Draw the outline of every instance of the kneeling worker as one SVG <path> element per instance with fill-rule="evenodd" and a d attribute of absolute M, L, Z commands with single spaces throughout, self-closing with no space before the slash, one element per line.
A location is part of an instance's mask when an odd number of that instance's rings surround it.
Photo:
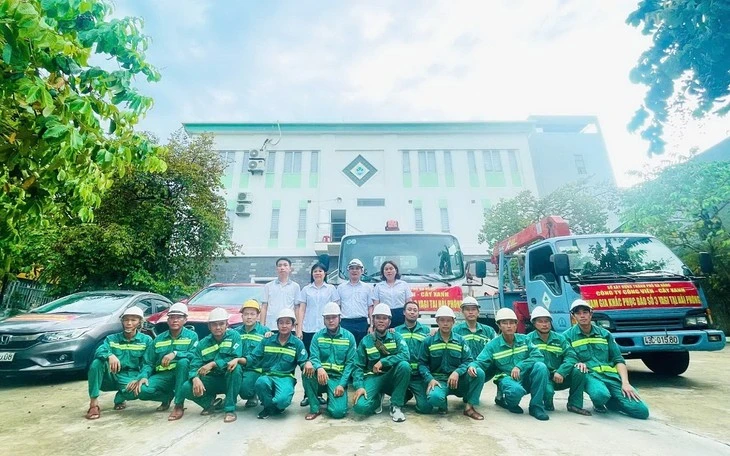
<path fill-rule="evenodd" d="M 439 330 L 433 335 L 426 338 L 421 351 L 419 362 L 419 372 L 427 384 L 427 399 L 430 405 L 444 414 L 447 410 L 447 396 L 451 394 L 464 398 L 466 403 L 464 415 L 476 420 L 485 419 L 474 407 L 479 405 L 480 397 L 484 384 L 484 371 L 478 367 L 473 369 L 475 375 L 467 376 L 467 370 L 473 358 L 468 347 L 462 337 L 456 334 L 452 330 L 455 320 L 455 314 L 449 306 L 442 306 L 437 311 L 435 315 Z"/>
<path fill-rule="evenodd" d="M 497 311 L 495 319 L 501 331 L 501 335 L 489 342 L 469 368 L 469 374 L 476 377 L 479 366 L 485 372 L 494 367 L 497 372 L 493 379 L 498 388 L 498 395 L 495 401 L 497 405 L 508 410 L 513 413 L 524 413 L 519 404 L 520 400 L 530 391 L 531 398 L 529 408 L 529 414 L 539 420 L 549 420 L 544 408 L 544 398 L 546 385 L 548 378 L 548 370 L 543 361 L 543 357 L 539 350 L 529 342 L 526 335 L 516 333 L 518 319 L 513 310 L 508 308 L 502 308 Z"/>
<path fill-rule="evenodd" d="M 552 330 L 552 316 L 546 308 L 538 305 L 531 314 L 531 322 L 536 329 L 527 335 L 528 339 L 542 354 L 549 373 L 549 380 L 546 385 L 544 404 L 546 410 L 551 411 L 555 410 L 553 399 L 555 391 L 570 388 L 567 408 L 570 412 L 590 417 L 591 413 L 583 408 L 583 395 L 585 387 L 585 374 L 574 366 L 577 362 L 576 355 L 569 342 L 561 335 Z"/>
<path fill-rule="evenodd" d="M 310 413 L 306 415 L 305 420 L 313 420 L 321 414 L 321 405 L 317 397 L 327 392 L 327 412 L 332 418 L 341 419 L 347 414 L 347 386 L 354 367 L 356 352 L 356 342 L 353 334 L 340 326 L 341 314 L 339 305 L 335 302 L 329 302 L 324 307 L 322 314 L 325 327 L 314 335 L 310 347 L 310 361 L 314 370 L 311 376 L 304 375 L 302 380 L 306 396 L 309 400 Z"/>
<path fill-rule="evenodd" d="M 208 326 L 211 334 L 199 341 L 190 369 L 189 379 L 175 398 L 175 408 L 168 419 L 175 420 L 182 418 L 184 399 L 190 399 L 203 408 L 201 415 L 210 415 L 214 409 L 213 403 L 217 394 L 225 394 L 224 405 L 224 422 L 229 423 L 237 420 L 235 409 L 241 380 L 241 368 L 236 365 L 232 370 L 229 363 L 241 355 L 241 340 L 239 332 L 228 328 L 229 313 L 224 308 L 216 308 L 209 313 Z"/>
<path fill-rule="evenodd" d="M 429 403 L 426 397 L 426 392 L 427 386 L 423 379 L 419 373 L 418 364 L 424 340 L 432 334 L 430 328 L 418 322 L 420 310 L 418 303 L 411 300 L 406 303 L 403 309 L 404 313 L 404 323 L 393 330 L 400 333 L 409 347 L 410 357 L 411 376 L 406 396 L 406 403 L 411 397 L 415 398 L 416 406 L 415 404 L 416 412 L 424 414 L 428 414 L 432 412 L 433 408 Z"/>
<path fill-rule="evenodd" d="M 245 408 L 252 408 L 258 406 L 258 401 L 255 394 L 255 384 L 261 374 L 261 369 L 255 369 L 246 364 L 246 359 L 253 351 L 258 344 L 263 340 L 266 335 L 271 335 L 270 329 L 263 325 L 258 321 L 260 313 L 260 303 L 252 298 L 243 303 L 241 310 L 242 318 L 242 325 L 239 329 L 241 334 L 242 346 L 241 357 L 236 359 L 235 363 L 241 365 L 242 371 L 242 380 L 239 394 L 242 399 L 246 400 Z"/>
<path fill-rule="evenodd" d="M 382 412 L 382 394 L 389 394 L 391 398 L 390 414 L 394 422 L 403 422 L 406 418 L 402 410 L 411 374 L 409 348 L 399 332 L 389 332 L 392 316 L 390 307 L 386 304 L 380 303 L 374 307 L 372 315 L 373 321 L 373 332 L 365 336 L 360 343 L 357 350 L 357 357 L 353 374 L 353 383 L 356 390 L 354 396 L 354 411 L 359 414 L 366 415 Z"/>

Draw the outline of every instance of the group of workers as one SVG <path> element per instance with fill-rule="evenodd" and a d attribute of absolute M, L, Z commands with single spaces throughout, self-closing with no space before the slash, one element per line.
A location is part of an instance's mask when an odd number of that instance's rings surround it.
<path fill-rule="evenodd" d="M 413 397 L 417 414 L 446 414 L 449 394 L 464 399 L 463 415 L 478 421 L 485 418 L 477 409 L 485 382 L 493 379 L 497 386 L 496 404 L 514 413 L 524 413 L 519 404 L 524 395 L 530 394 L 528 413 L 539 420 L 549 420 L 548 411 L 554 411 L 554 390 L 570 389 L 567 410 L 585 416 L 592 414 L 582 406 L 584 392 L 588 394 L 598 414 L 614 410 L 635 418 L 647 419 L 650 412 L 629 381 L 625 362 L 611 333 L 591 323 L 592 311 L 588 302 L 578 299 L 570 307 L 576 324 L 561 335 L 552 330 L 550 312 L 537 306 L 530 315 L 535 330 L 527 335 L 517 333 L 517 316 L 510 308 L 499 309 L 495 319 L 501 334 L 478 322 L 479 307 L 475 298 L 465 297 L 460 307 L 465 320 L 457 325 L 454 311 L 445 305 L 436 311 L 436 331 L 418 322 L 420 306 L 406 293 L 386 288 L 373 300 L 370 285 L 363 296 L 358 285 L 363 263 L 355 259 L 348 265 L 351 281 L 340 285 L 337 295 L 326 289 L 321 295 L 341 297 L 318 307 L 318 299 L 308 300 L 305 288 L 290 294 L 288 276 L 267 284 L 262 305 L 251 299 L 241 307 L 242 327 L 228 328 L 229 312 L 219 307 L 210 312 L 208 323 L 210 334 L 199 341 L 196 333 L 186 328 L 187 307 L 181 303 L 174 304 L 167 313 L 169 330 L 153 339 L 139 332 L 143 317 L 142 310 L 131 306 L 122 317 L 123 332 L 109 336 L 96 352 L 88 375 L 90 403 L 86 419 L 100 418 L 99 391 L 115 391 L 114 410 L 124 410 L 129 399 L 160 401 L 159 412 L 174 407 L 168 417 L 171 422 L 183 418 L 185 399 L 197 402 L 205 416 L 222 408 L 225 422 L 235 422 L 238 398 L 245 399 L 245 408 L 261 406 L 258 419 L 280 414 L 292 403 L 296 383 L 295 370 L 300 367 L 305 398 L 299 405 L 310 407 L 305 420 L 314 420 L 324 412 L 335 420 L 345 417 L 351 404 L 355 414 L 368 415 L 381 413 L 384 394 L 390 396 L 390 416 L 394 422 L 405 422 L 404 405 Z M 299 307 L 281 306 L 281 298 L 294 295 L 305 305 L 318 309 L 320 326 L 301 324 L 308 313 Z M 359 320 L 349 322 L 356 331 L 347 328 L 346 307 L 353 302 L 360 306 L 367 303 L 364 327 Z M 393 296 L 402 296 L 405 304 L 400 308 L 390 306 Z M 310 294 L 316 297 L 324 286 L 320 283 Z M 296 335 L 309 333 L 307 345 Z M 400 309 L 400 324 L 395 324 L 395 309 Z M 350 385 L 354 390 L 350 404 L 347 392 Z M 383 280 L 391 289 L 396 282 Z"/>

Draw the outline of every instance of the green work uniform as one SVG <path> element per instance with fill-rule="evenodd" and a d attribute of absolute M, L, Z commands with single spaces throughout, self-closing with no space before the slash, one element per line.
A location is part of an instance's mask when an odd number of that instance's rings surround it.
<path fill-rule="evenodd" d="M 545 390 L 548 378 L 548 371 L 541 353 L 528 339 L 526 335 L 520 334 L 514 334 L 514 340 L 512 345 L 508 344 L 502 335 L 489 342 L 471 365 L 475 367 L 481 367 L 485 372 L 492 368 L 497 372 L 494 377 L 494 381 L 498 388 L 498 396 L 502 397 L 508 408 L 517 407 L 520 401 L 529 391 L 531 396 L 529 408 L 545 414 L 544 405 Z M 514 380 L 510 375 L 515 366 L 521 370 L 519 380 Z"/>
<path fill-rule="evenodd" d="M 410 359 L 410 352 L 407 344 L 399 332 L 387 332 L 382 335 L 375 332 L 365 336 L 358 347 L 355 368 L 353 372 L 353 384 L 356 389 L 365 388 L 366 394 L 359 397 L 353 408 L 356 413 L 364 415 L 373 414 L 379 407 L 383 394 L 389 394 L 391 398 L 391 404 L 400 407 L 404 405 L 411 374 Z M 380 361 L 383 369 L 378 373 L 373 373 L 373 366 Z M 380 352 L 376 346 L 376 341 L 382 344 L 384 353 Z"/>
<path fill-rule="evenodd" d="M 320 413 L 319 394 L 327 393 L 327 411 L 330 416 L 337 419 L 343 418 L 347 413 L 348 404 L 347 387 L 354 366 L 356 354 L 356 342 L 353 334 L 340 326 L 334 334 L 330 334 L 326 328 L 321 330 L 314 334 L 310 347 L 310 360 L 316 373 L 311 377 L 303 377 L 303 385 L 306 396 L 309 400 L 310 413 Z M 324 385 L 319 384 L 316 371 L 322 367 L 328 375 L 328 382 Z M 335 398 L 334 391 L 339 385 L 344 389 L 343 394 Z"/>
<path fill-rule="evenodd" d="M 255 383 L 255 391 L 264 408 L 280 412 L 287 408 L 291 403 L 294 393 L 296 382 L 294 373 L 297 366 L 303 369 L 307 359 L 307 352 L 302 341 L 295 336 L 290 334 L 284 344 L 280 343 L 278 333 L 266 338 L 264 338 L 247 358 L 247 365 L 255 369 L 261 369 L 261 375 Z"/>
<path fill-rule="evenodd" d="M 165 331 L 155 338 L 146 351 L 144 358 L 145 362 L 141 372 L 140 378 L 148 378 L 148 384 L 141 387 L 139 395 L 135 398 L 132 393 L 125 394 L 126 399 L 134 399 L 169 402 L 173 399 L 175 392 L 181 390 L 183 385 L 188 379 L 191 361 L 194 355 L 194 350 L 198 342 L 198 335 L 193 331 L 183 327 L 177 338 L 173 339 L 169 331 Z M 172 352 L 176 353 L 172 361 L 165 368 L 161 364 L 162 358 Z"/>
<path fill-rule="evenodd" d="M 631 399 L 623 395 L 621 378 L 615 365 L 626 363 L 612 334 L 604 329 L 592 324 L 590 333 L 585 335 L 577 324 L 563 333 L 575 352 L 578 361 L 584 363 L 590 371 L 586 376 L 586 384 L 585 389 L 595 406 L 600 407 L 604 406 L 622 412 L 631 417 L 642 419 L 647 419 L 650 411 L 644 402 Z"/>
<path fill-rule="evenodd" d="M 123 403 L 125 399 L 126 388 L 129 383 L 140 379 L 144 361 L 144 353 L 152 343 L 152 338 L 137 331 L 129 341 L 125 336 L 125 332 L 108 335 L 102 344 L 97 348 L 88 373 L 88 390 L 90 398 L 98 398 L 100 391 L 117 391 L 114 400 L 115 405 Z M 110 373 L 108 359 L 111 355 L 115 355 L 120 361 L 120 370 L 116 373 Z"/>
<path fill-rule="evenodd" d="M 255 348 L 264 338 L 264 335 L 271 330 L 257 321 L 251 331 L 247 331 L 245 326 L 241 326 L 239 330 L 241 334 L 242 346 L 242 357 L 246 358 L 252 353 Z M 239 394 L 242 399 L 252 399 L 255 395 L 255 384 L 261 374 L 261 368 L 256 369 L 247 364 L 243 368 L 241 387 Z"/>
<path fill-rule="evenodd" d="M 426 396 L 426 392 L 427 386 L 418 371 L 418 362 L 424 340 L 430 335 L 430 328 L 416 321 L 414 328 L 408 328 L 405 323 L 396 327 L 395 331 L 400 333 L 408 345 L 410 354 L 410 359 L 411 375 L 408 388 L 406 395 L 406 403 L 412 397 L 416 398 L 416 412 L 427 414 L 432 412 L 433 408 L 429 403 Z"/>
<path fill-rule="evenodd" d="M 456 334 L 460 335 L 464 340 L 469 348 L 471 354 L 474 358 L 479 355 L 488 342 L 496 338 L 497 335 L 494 329 L 490 326 L 477 322 L 476 325 L 476 329 L 473 333 L 465 321 L 455 325 L 452 330 Z M 485 372 L 485 382 L 491 379 L 494 374 L 494 369 L 490 372 Z"/>
<path fill-rule="evenodd" d="M 464 398 L 465 402 L 473 406 L 479 405 L 480 397 L 484 384 L 484 371 L 480 368 L 476 367 L 477 377 L 472 377 L 467 374 L 467 370 L 473 359 L 468 346 L 462 337 L 452 331 L 445 342 L 440 332 L 425 338 L 419 359 L 419 373 L 427 385 L 434 379 L 440 383 L 427 394 L 427 400 L 431 406 L 443 411 L 447 410 L 447 396 L 451 394 Z M 454 372 L 459 375 L 457 388 L 453 389 L 447 384 L 448 377 Z"/>
<path fill-rule="evenodd" d="M 210 408 L 217 394 L 225 394 L 224 409 L 225 413 L 234 413 L 241 381 L 241 368 L 237 365 L 233 371 L 228 371 L 227 364 L 234 359 L 241 356 L 241 340 L 239 332 L 233 329 L 227 329 L 219 341 L 211 334 L 199 341 L 194 353 L 189 372 L 189 380 L 185 382 L 180 391 L 175 393 L 175 406 L 183 407 L 184 399 L 191 399 L 205 410 Z M 196 377 L 201 380 L 205 388 L 203 395 L 199 397 L 194 396 L 192 381 Z M 214 361 L 215 367 L 206 375 L 200 376 L 197 371 L 204 365 Z"/>
<path fill-rule="evenodd" d="M 542 354 L 549 372 L 544 399 L 546 404 L 552 404 L 555 391 L 569 388 L 568 405 L 583 409 L 583 395 L 585 388 L 585 374 L 573 366 L 577 363 L 576 355 L 569 342 L 562 335 L 551 330 L 548 334 L 547 341 L 542 340 L 539 331 L 535 330 L 527 335 L 528 339 Z M 563 377 L 562 383 L 556 383 L 553 376 L 557 373 Z"/>

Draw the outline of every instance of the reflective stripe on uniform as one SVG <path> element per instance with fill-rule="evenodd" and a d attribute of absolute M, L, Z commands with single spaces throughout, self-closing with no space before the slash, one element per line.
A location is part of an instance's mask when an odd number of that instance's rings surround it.
<path fill-rule="evenodd" d="M 527 345 L 523 345 L 523 346 L 516 347 L 512 349 L 506 350 L 499 352 L 494 353 L 492 356 L 493 359 L 499 359 L 514 355 L 520 353 L 525 352 L 529 349 Z"/>
<path fill-rule="evenodd" d="M 318 343 L 323 344 L 329 344 L 336 345 L 349 346 L 351 342 L 347 339 L 339 339 L 323 338 L 321 337 L 317 339 Z"/>
<path fill-rule="evenodd" d="M 227 341 L 222 341 L 220 344 L 220 348 L 229 348 L 233 346 L 232 341 L 229 341 L 225 340 Z"/>
<path fill-rule="evenodd" d="M 209 347 L 205 348 L 201 350 L 201 355 L 205 356 L 206 355 L 219 350 L 219 348 L 220 348 L 218 344 L 216 344 Z"/>
<path fill-rule="evenodd" d="M 146 345 L 142 344 L 121 344 L 114 342 L 110 342 L 110 347 L 120 349 L 120 350 L 143 351 L 146 349 Z"/>
<path fill-rule="evenodd" d="M 558 346 L 548 345 L 549 344 L 537 344 L 536 347 L 540 350 L 542 350 L 560 354 L 564 353 L 563 352 L 562 348 Z"/>
<path fill-rule="evenodd" d="M 173 340 L 172 343 L 175 345 L 186 345 L 190 344 L 192 340 L 188 338 L 183 338 L 185 339 L 180 338 L 182 339 Z"/>
<path fill-rule="evenodd" d="M 410 363 L 410 366 L 412 370 L 417 370 L 418 368 L 418 364 L 416 363 Z"/>
<path fill-rule="evenodd" d="M 414 339 L 420 341 L 426 340 L 425 339 L 425 335 L 414 333 L 407 332 L 405 333 L 401 333 L 401 336 L 405 339 Z"/>
<path fill-rule="evenodd" d="M 487 341 L 491 340 L 489 338 L 485 336 L 481 336 L 477 334 L 468 334 L 461 337 L 466 341 L 476 340 L 479 341 Z"/>
<path fill-rule="evenodd" d="M 158 372 L 169 371 L 175 369 L 176 365 L 176 363 L 172 363 L 165 367 L 160 365 L 156 367 L 156 371 Z"/>
<path fill-rule="evenodd" d="M 244 334 L 241 336 L 242 340 L 252 340 L 256 342 L 261 342 L 259 341 L 263 340 L 263 336 L 258 334 Z"/>
<path fill-rule="evenodd" d="M 286 354 L 284 355 L 296 356 L 296 351 L 293 349 L 282 347 L 268 346 L 268 345 L 264 347 L 264 352 L 267 353 Z"/>
<path fill-rule="evenodd" d="M 343 371 L 345 366 L 343 365 L 338 364 L 334 363 L 328 363 L 324 362 L 320 365 L 326 370 L 332 370 L 339 373 Z"/>
<path fill-rule="evenodd" d="M 608 341 L 606 339 L 598 337 L 589 337 L 587 338 L 579 339 L 570 343 L 574 348 L 585 345 L 590 344 L 608 345 Z"/>
<path fill-rule="evenodd" d="M 164 340 L 166 341 L 157 342 L 155 343 L 155 347 L 158 348 L 167 347 L 172 345 L 172 340 Z"/>
<path fill-rule="evenodd" d="M 591 367 L 591 370 L 601 373 L 605 372 L 614 373 L 618 373 L 618 370 L 614 367 L 606 365 L 598 365 L 600 366 Z"/>
<path fill-rule="evenodd" d="M 391 350 L 395 350 L 396 346 L 395 342 L 387 342 L 383 344 L 386 349 Z M 378 351 L 377 347 L 373 346 L 374 347 L 366 348 L 366 352 L 368 355 L 378 353 Z"/>
<path fill-rule="evenodd" d="M 463 347 L 457 344 L 450 343 L 446 343 L 440 342 L 442 343 L 433 344 L 429 346 L 429 351 L 435 351 L 445 349 L 461 352 Z"/>

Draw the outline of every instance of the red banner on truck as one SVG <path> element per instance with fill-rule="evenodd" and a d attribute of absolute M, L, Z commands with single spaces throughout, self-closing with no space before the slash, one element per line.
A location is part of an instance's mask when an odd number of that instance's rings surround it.
<path fill-rule="evenodd" d="M 689 282 L 645 282 L 641 283 L 624 283 L 612 284 L 580 285 L 580 291 L 583 299 L 589 302 L 594 310 L 614 310 L 640 308 L 701 307 L 702 305 L 696 286 Z"/>
<path fill-rule="evenodd" d="M 442 306 L 448 306 L 455 310 L 459 310 L 463 299 L 463 293 L 461 287 L 455 286 L 456 287 L 430 288 L 417 288 L 413 289 L 413 299 L 419 303 L 420 311 L 430 312 L 435 311 Z"/>

